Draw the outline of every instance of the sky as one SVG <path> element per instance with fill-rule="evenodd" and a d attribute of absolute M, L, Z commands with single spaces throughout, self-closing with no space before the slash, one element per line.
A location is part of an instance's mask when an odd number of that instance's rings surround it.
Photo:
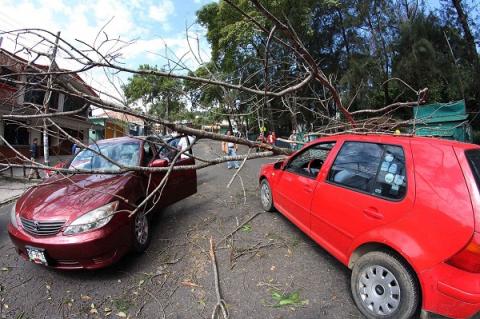
<path fill-rule="evenodd" d="M 43 28 L 53 32 L 61 31 L 61 37 L 71 41 L 79 39 L 88 43 L 93 43 L 99 31 L 107 24 L 104 30 L 110 38 L 120 38 L 126 41 L 135 40 L 135 43 L 121 50 L 122 55 L 121 60 L 127 67 L 136 68 L 141 64 L 149 63 L 161 67 L 166 63 L 165 55 L 174 60 L 185 55 L 189 50 L 186 38 L 186 26 L 190 26 L 196 22 L 195 12 L 211 0 L 83 0 L 0 0 L 0 31 L 8 31 L 21 28 Z M 107 79 L 104 71 L 98 69 L 82 74 L 82 78 L 93 87 L 113 95 L 119 95 Z M 204 35 L 206 31 L 198 25 L 194 25 L 188 30 L 191 37 L 199 39 L 201 60 L 209 61 L 210 49 Z M 190 53 L 182 59 L 188 67 L 194 69 L 198 66 L 198 62 Z M 12 37 L 4 36 L 2 47 L 11 51 L 15 49 Z M 75 65 L 60 55 L 59 62 L 60 67 L 73 69 Z M 128 75 L 124 74 L 119 77 L 120 82 L 126 82 Z M 29 42 L 32 38 L 22 37 L 18 41 Z M 193 40 L 194 51 L 199 52 L 196 45 L 197 40 Z"/>
<path fill-rule="evenodd" d="M 186 26 L 190 26 L 196 22 L 195 12 L 212 0 L 31 0 L 0 0 L 0 32 L 23 28 L 43 28 L 54 32 L 61 31 L 61 36 L 67 40 L 72 41 L 79 39 L 88 43 L 93 43 L 99 31 L 106 25 L 104 30 L 110 38 L 120 38 L 126 41 L 135 40 L 134 44 L 122 49 L 121 61 L 128 67 L 136 68 L 141 64 L 147 63 L 163 67 L 166 62 L 165 56 L 173 60 L 183 57 L 182 61 L 193 70 L 200 64 L 189 51 L 188 44 L 186 40 Z M 112 78 L 101 69 L 96 69 L 80 75 L 87 83 L 98 90 L 107 92 L 113 96 L 120 97 L 121 93 L 117 89 L 128 80 L 128 74 L 122 74 L 115 76 L 114 83 L 110 83 Z M 199 38 L 201 61 L 208 61 L 210 54 L 210 48 L 205 38 L 205 30 L 198 25 L 189 28 L 189 34 L 195 38 Z M 58 61 L 59 65 L 64 68 L 75 69 L 75 64 L 60 55 Z M 14 51 L 12 37 L 4 36 L 2 47 Z M 432 9 L 438 8 L 440 0 L 428 0 L 426 5 Z M 192 41 L 193 51 L 198 52 L 196 41 Z M 23 37 L 19 41 L 28 42 L 29 38 Z"/>

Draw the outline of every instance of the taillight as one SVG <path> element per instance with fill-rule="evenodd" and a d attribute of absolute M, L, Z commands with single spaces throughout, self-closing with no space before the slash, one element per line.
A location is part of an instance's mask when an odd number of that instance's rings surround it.
<path fill-rule="evenodd" d="M 470 242 L 462 250 L 447 261 L 447 263 L 453 266 L 466 271 L 474 273 L 480 273 L 480 233 L 475 232 Z"/>

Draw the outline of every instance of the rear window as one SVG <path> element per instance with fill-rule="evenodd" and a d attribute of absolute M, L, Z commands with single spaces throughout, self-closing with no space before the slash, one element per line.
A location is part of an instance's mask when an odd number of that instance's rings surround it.
<path fill-rule="evenodd" d="M 465 152 L 467 158 L 471 168 L 473 174 L 477 185 L 477 188 L 480 192 L 480 152 L 479 148 L 474 150 L 469 150 Z"/>
<path fill-rule="evenodd" d="M 362 142 L 345 142 L 338 154 L 331 168 L 328 179 L 330 182 L 373 195 L 392 200 L 400 200 L 405 196 L 406 192 L 407 183 L 405 161 L 405 156 L 403 150 L 400 146 Z"/>

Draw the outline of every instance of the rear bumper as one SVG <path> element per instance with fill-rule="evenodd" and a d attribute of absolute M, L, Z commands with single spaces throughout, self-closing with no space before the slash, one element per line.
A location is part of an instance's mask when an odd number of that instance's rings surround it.
<path fill-rule="evenodd" d="M 420 280 L 422 284 L 423 296 L 423 310 L 434 313 L 453 318 L 469 318 L 480 312 L 480 274 L 470 273 L 446 264 L 442 263 L 431 269 L 425 271 L 420 274 Z"/>
<path fill-rule="evenodd" d="M 117 225 L 114 227 L 107 225 L 100 229 L 82 234 L 77 235 L 65 236 L 60 233 L 54 236 L 43 237 L 30 235 L 21 228 L 15 228 L 12 224 L 8 224 L 8 231 L 9 235 L 16 248 L 17 252 L 27 260 L 28 257 L 25 246 L 31 246 L 37 248 L 44 249 L 46 254 L 49 267 L 60 269 L 96 269 L 105 267 L 119 260 L 130 248 L 131 237 L 130 227 L 128 224 L 121 226 Z"/>

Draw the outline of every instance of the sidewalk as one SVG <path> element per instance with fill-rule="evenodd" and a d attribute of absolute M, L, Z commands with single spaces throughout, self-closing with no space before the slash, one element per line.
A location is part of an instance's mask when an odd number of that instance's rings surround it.
<path fill-rule="evenodd" d="M 16 168 L 12 168 L 0 173 L 0 206 L 9 202 L 13 201 L 24 192 L 29 188 L 39 183 L 42 180 L 28 180 L 27 177 L 31 169 Z M 67 155 L 65 156 L 52 156 L 50 160 L 51 166 L 56 164 L 61 161 L 65 161 L 69 159 L 72 155 Z M 41 178 L 45 178 L 45 173 L 43 170 L 39 170 Z M 39 163 L 43 163 L 43 157 L 39 159 Z"/>
<path fill-rule="evenodd" d="M 3 177 L 18 178 L 22 179 L 27 178 L 30 171 L 30 169 L 28 168 L 14 167 L 16 168 L 11 168 L 6 170 L 6 171 L 0 173 L 0 180 Z M 59 156 L 51 156 L 50 159 L 50 166 L 54 166 L 56 164 L 61 161 L 65 161 L 69 159 L 70 159 L 71 155 L 61 155 Z M 39 171 L 41 178 L 45 178 L 45 174 L 44 171 L 39 169 Z M 43 164 L 44 160 L 43 161 L 43 157 L 40 157 L 38 161 L 39 163 Z"/>
<path fill-rule="evenodd" d="M 0 178 L 0 206 L 14 200 L 25 191 L 32 186 L 36 185 L 39 181 L 18 181 L 13 179 L 7 178 Z"/>

